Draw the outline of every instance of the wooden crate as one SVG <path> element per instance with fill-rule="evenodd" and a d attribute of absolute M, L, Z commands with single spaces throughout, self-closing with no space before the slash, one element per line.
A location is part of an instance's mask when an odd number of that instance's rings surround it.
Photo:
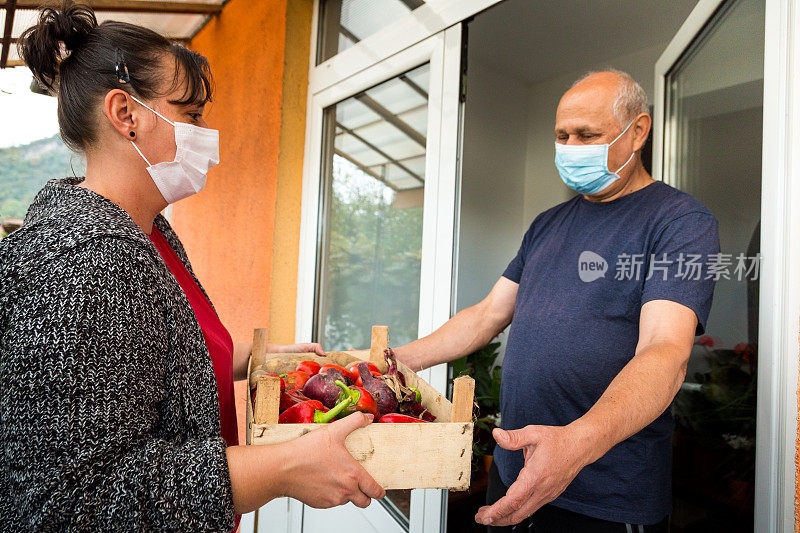
<path fill-rule="evenodd" d="M 470 486 L 473 427 L 472 417 L 474 382 L 471 377 L 459 377 L 454 382 L 453 404 L 403 364 L 398 362 L 398 368 L 405 377 L 407 385 L 417 387 L 423 395 L 423 405 L 438 419 L 432 423 L 388 424 L 374 423 L 354 431 L 345 442 L 346 447 L 384 489 L 414 489 L 423 488 L 465 490 Z M 251 395 L 247 394 L 247 444 L 258 445 L 283 443 L 325 426 L 321 424 L 278 424 L 280 388 L 278 378 L 261 376 L 256 385 L 255 406 L 251 401 Z M 388 327 L 374 326 L 371 349 L 329 353 L 327 358 L 308 353 L 288 354 L 268 354 L 266 348 L 266 330 L 260 329 L 255 330 L 252 356 L 248 365 L 248 376 L 261 365 L 269 372 L 280 374 L 293 370 L 301 360 L 315 360 L 321 364 L 334 363 L 342 366 L 358 360 L 371 361 L 385 372 L 387 368 L 382 356 L 388 341 Z"/>

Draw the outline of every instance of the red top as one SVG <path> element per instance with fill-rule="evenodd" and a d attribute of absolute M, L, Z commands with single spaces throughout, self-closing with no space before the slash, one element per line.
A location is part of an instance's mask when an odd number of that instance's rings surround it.
<path fill-rule="evenodd" d="M 152 233 L 149 237 L 183 290 L 190 303 L 202 332 L 212 363 L 216 379 L 220 411 L 221 435 L 229 446 L 238 445 L 238 433 L 234 391 L 233 368 L 233 355 L 234 347 L 232 339 L 208 300 L 183 263 L 157 228 L 153 226 Z M 239 518 L 237 514 L 235 530 L 239 523 Z"/>

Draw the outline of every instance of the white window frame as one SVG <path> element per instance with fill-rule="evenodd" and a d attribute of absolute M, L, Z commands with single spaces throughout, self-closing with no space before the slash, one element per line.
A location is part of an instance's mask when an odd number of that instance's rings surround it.
<path fill-rule="evenodd" d="M 316 279 L 323 143 L 324 139 L 323 119 L 325 109 L 373 86 L 426 63 L 430 63 L 429 115 L 428 115 L 421 272 L 418 335 L 423 336 L 429 334 L 449 319 L 451 312 L 458 164 L 459 100 L 461 25 L 456 24 L 354 74 L 310 95 L 307 111 L 307 126 L 302 194 L 296 323 L 296 339 L 310 339 L 313 333 L 316 299 Z M 439 532 L 446 512 L 446 492 L 438 490 L 414 490 L 411 497 L 410 532 Z M 421 372 L 420 376 L 441 392 L 447 393 L 447 365 L 443 364 Z M 388 516 L 380 505 L 374 504 L 363 512 L 376 523 Z M 293 525 L 302 522 L 302 506 L 296 503 L 289 506 Z"/>
<path fill-rule="evenodd" d="M 320 8 L 320 0 L 315 0 L 312 27 L 311 61 L 309 75 L 309 94 L 315 94 L 385 59 L 454 25 L 457 24 L 503 0 L 427 0 L 425 4 L 383 28 L 333 57 L 315 66 Z"/>
<path fill-rule="evenodd" d="M 795 451 L 797 432 L 798 343 L 800 311 L 800 249 L 800 148 L 800 84 L 797 75 L 800 71 L 800 11 L 792 0 L 766 0 L 762 166 L 761 243 L 762 256 L 759 315 L 759 369 L 758 373 L 755 502 L 755 531 L 794 531 L 795 469 Z M 670 163 L 664 158 L 665 94 L 666 74 L 719 7 L 723 0 L 700 0 L 656 64 L 655 73 L 653 147 L 653 177 L 662 180 Z"/>

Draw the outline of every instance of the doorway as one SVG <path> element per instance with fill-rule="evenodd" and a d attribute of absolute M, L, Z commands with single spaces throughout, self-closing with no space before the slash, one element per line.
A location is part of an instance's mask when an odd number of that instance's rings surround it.
<path fill-rule="evenodd" d="M 757 0 L 724 1 L 667 73 L 664 137 L 657 153 L 665 155 L 664 181 L 702 200 L 719 219 L 722 250 L 730 264 L 730 276 L 718 281 L 706 336 L 699 339 L 693 351 L 687 379 L 673 407 L 676 423 L 673 453 L 673 496 L 672 531 L 706 531 L 711 524 L 729 531 L 753 531 L 756 372 L 758 344 L 758 279 L 753 279 L 752 258 L 759 258 L 764 35 L 764 3 Z M 561 95 L 584 72 L 612 67 L 628 72 L 640 83 L 654 103 L 656 64 L 697 4 L 695 0 L 664 2 L 627 0 L 611 3 L 590 3 L 574 0 L 555 3 L 507 0 L 476 16 L 467 26 L 467 62 L 455 297 L 456 312 L 477 302 L 486 295 L 515 254 L 531 221 L 542 211 L 569 199 L 574 194 L 562 184 L 553 163 L 553 127 L 555 111 Z M 448 521 L 449 531 L 480 530 L 471 519 L 483 501 L 488 458 L 475 460 L 475 481 L 469 494 L 450 494 Z M 502 363 L 504 335 L 492 353 L 479 356 L 491 391 L 495 368 Z M 491 455 L 490 418 L 475 453 Z M 489 397 L 482 407 L 491 414 L 496 399 Z M 736 273 L 738 256 L 745 257 L 744 271 Z M 723 79 L 715 68 L 724 70 L 729 75 Z"/>

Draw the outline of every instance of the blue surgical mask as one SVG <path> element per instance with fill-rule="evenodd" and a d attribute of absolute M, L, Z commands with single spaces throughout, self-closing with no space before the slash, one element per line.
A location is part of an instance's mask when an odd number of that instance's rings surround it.
<path fill-rule="evenodd" d="M 570 145 L 555 143 L 556 152 L 555 159 L 556 166 L 562 179 L 567 186 L 581 194 L 594 194 L 600 192 L 620 177 L 617 173 L 633 159 L 635 151 L 622 166 L 614 172 L 609 171 L 607 164 L 609 148 L 615 142 L 629 129 L 633 122 L 632 120 L 619 136 L 610 143 L 604 144 L 578 145 Z"/>

